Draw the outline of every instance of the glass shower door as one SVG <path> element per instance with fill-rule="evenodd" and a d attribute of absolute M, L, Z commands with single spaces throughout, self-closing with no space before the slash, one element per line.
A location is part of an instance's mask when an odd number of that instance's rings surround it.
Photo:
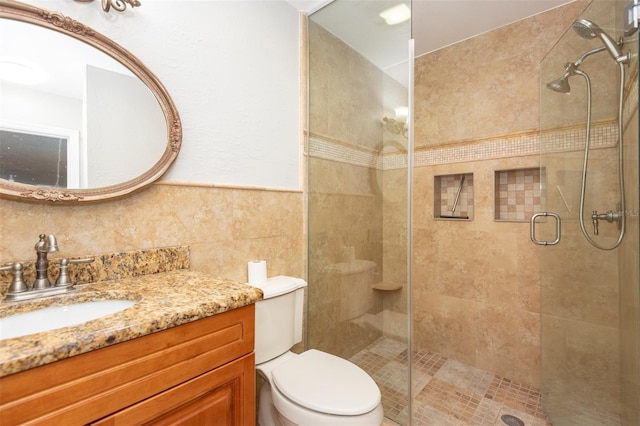
<path fill-rule="evenodd" d="M 381 390 L 385 417 L 401 424 L 409 423 L 408 282 L 408 177 L 409 135 L 407 119 L 412 62 L 409 58 L 410 20 L 388 25 L 380 14 L 392 7 L 403 6 L 410 15 L 411 1 L 365 0 L 336 0 L 308 18 L 308 127 L 307 131 L 308 207 L 308 346 L 348 359 L 365 370 L 376 382 Z"/>
<path fill-rule="evenodd" d="M 554 426 L 583 424 L 598 425 L 640 425 L 639 382 L 640 334 L 638 258 L 639 248 L 638 213 L 638 65 L 636 54 L 625 67 L 622 123 L 623 155 L 620 163 L 618 100 L 620 81 L 619 66 L 614 59 L 615 53 L 602 42 L 606 37 L 598 34 L 594 39 L 580 30 L 582 26 L 594 24 L 616 40 L 622 36 L 623 2 L 594 0 L 541 63 L 540 119 L 541 169 L 546 210 L 560 216 L 561 234 L 559 244 L 540 247 L 542 391 L 543 407 Z M 555 239 L 555 220 L 538 220 L 535 239 L 549 241 Z M 638 44 L 636 35 L 626 38 L 620 53 L 637 52 Z M 621 197 L 619 171 L 623 164 L 624 204 Z M 585 149 L 588 135 L 589 149 Z"/>

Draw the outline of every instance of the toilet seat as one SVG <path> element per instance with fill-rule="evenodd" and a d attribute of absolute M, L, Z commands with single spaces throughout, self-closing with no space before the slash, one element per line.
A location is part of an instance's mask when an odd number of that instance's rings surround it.
<path fill-rule="evenodd" d="M 282 363 L 273 369 L 271 376 L 274 385 L 281 394 L 296 404 L 307 409 L 331 415 L 348 416 L 357 416 L 370 412 L 380 405 L 381 397 L 379 388 L 370 376 L 355 364 L 333 355 L 316 350 L 311 349 Z"/>
<path fill-rule="evenodd" d="M 354 416 L 343 416 L 327 414 L 305 408 L 296 404 L 280 393 L 276 386 L 263 385 L 260 395 L 261 404 L 266 402 L 271 404 L 271 408 L 264 407 L 268 413 L 264 413 L 262 406 L 260 409 L 258 425 L 263 426 L 274 426 L 278 425 L 285 426 L 305 426 L 309 425 L 320 426 L 381 426 L 384 416 L 384 411 L 381 403 L 373 410 L 365 414 Z"/>

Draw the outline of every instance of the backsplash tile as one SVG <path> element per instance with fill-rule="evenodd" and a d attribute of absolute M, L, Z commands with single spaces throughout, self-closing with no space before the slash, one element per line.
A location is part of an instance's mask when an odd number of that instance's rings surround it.
<path fill-rule="evenodd" d="M 137 250 L 99 255 L 90 254 L 83 256 L 74 256 L 69 259 L 94 258 L 92 262 L 69 265 L 68 274 L 74 284 L 83 284 L 152 274 L 190 268 L 190 251 L 188 246 L 171 247 Z M 53 284 L 59 275 L 59 261 L 63 258 L 49 257 L 49 277 Z M 27 283 L 33 282 L 35 275 L 35 261 L 25 264 L 24 273 L 24 278 Z M 11 271 L 1 271 L 0 278 L 2 285 L 1 294 L 5 293 L 12 278 Z"/>

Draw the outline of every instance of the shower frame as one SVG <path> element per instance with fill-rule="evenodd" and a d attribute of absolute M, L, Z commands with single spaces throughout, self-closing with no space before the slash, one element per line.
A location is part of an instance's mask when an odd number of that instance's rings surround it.
<path fill-rule="evenodd" d="M 640 424 L 640 325 L 638 200 L 638 50 L 637 35 L 624 44 L 621 53 L 606 45 L 613 37 L 600 36 L 604 48 L 596 41 L 584 41 L 574 30 L 588 22 L 596 22 L 607 34 L 623 35 L 624 2 L 609 0 L 593 0 L 542 62 L 540 91 L 541 169 L 546 177 L 546 210 L 560 215 L 562 222 L 562 239 L 556 246 L 540 247 L 542 392 L 543 404 L 550 421 L 556 426 L 583 423 L 609 425 Z M 554 93 L 546 89 L 561 90 L 565 84 L 558 80 L 548 83 L 567 60 L 580 56 L 580 60 L 565 65 L 566 78 L 577 73 L 600 87 L 593 94 L 594 116 L 591 123 L 591 136 L 587 131 L 588 86 L 579 80 L 572 81 L 571 96 Z M 620 199 L 626 200 L 619 209 L 620 220 L 601 221 L 599 235 L 595 235 L 592 227 L 583 225 L 604 216 L 594 211 L 613 208 Z M 632 52 L 630 64 L 624 65 L 627 80 L 621 83 L 614 59 Z M 618 86 L 624 87 L 622 124 L 618 127 L 617 107 Z M 572 212 L 561 193 L 576 194 Z M 619 170 L 625 171 L 618 184 L 615 179 Z M 625 153 L 618 163 L 614 160 L 621 150 Z M 591 148 L 585 143 L 590 135 Z M 609 54 L 595 54 L 608 49 Z M 599 248 L 589 244 L 593 239 Z"/>

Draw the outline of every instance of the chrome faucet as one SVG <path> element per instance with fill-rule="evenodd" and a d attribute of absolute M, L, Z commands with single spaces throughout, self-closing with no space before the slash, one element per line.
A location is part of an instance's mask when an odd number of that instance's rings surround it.
<path fill-rule="evenodd" d="M 14 301 L 25 300 L 66 293 L 74 290 L 74 286 L 68 274 L 68 266 L 71 264 L 92 262 L 94 258 L 74 259 L 70 259 L 64 258 L 59 261 L 60 272 L 56 283 L 52 284 L 48 275 L 48 269 L 49 265 L 48 254 L 59 251 L 57 241 L 54 235 L 39 234 L 39 241 L 35 244 L 35 248 L 37 257 L 35 266 L 36 272 L 36 277 L 34 282 L 30 287 L 25 283 L 23 275 L 24 273 L 24 264 L 16 262 L 9 266 L 0 267 L 0 271 L 8 270 L 12 271 L 13 278 L 11 283 L 8 288 L 4 301 Z"/>
<path fill-rule="evenodd" d="M 52 253 L 58 251 L 57 241 L 54 235 L 39 234 L 39 241 L 36 243 L 35 248 L 37 254 L 36 267 L 36 278 L 32 286 L 32 290 L 43 289 L 51 287 L 51 283 L 48 277 L 48 269 L 49 263 L 47 257 L 48 253 Z"/>

